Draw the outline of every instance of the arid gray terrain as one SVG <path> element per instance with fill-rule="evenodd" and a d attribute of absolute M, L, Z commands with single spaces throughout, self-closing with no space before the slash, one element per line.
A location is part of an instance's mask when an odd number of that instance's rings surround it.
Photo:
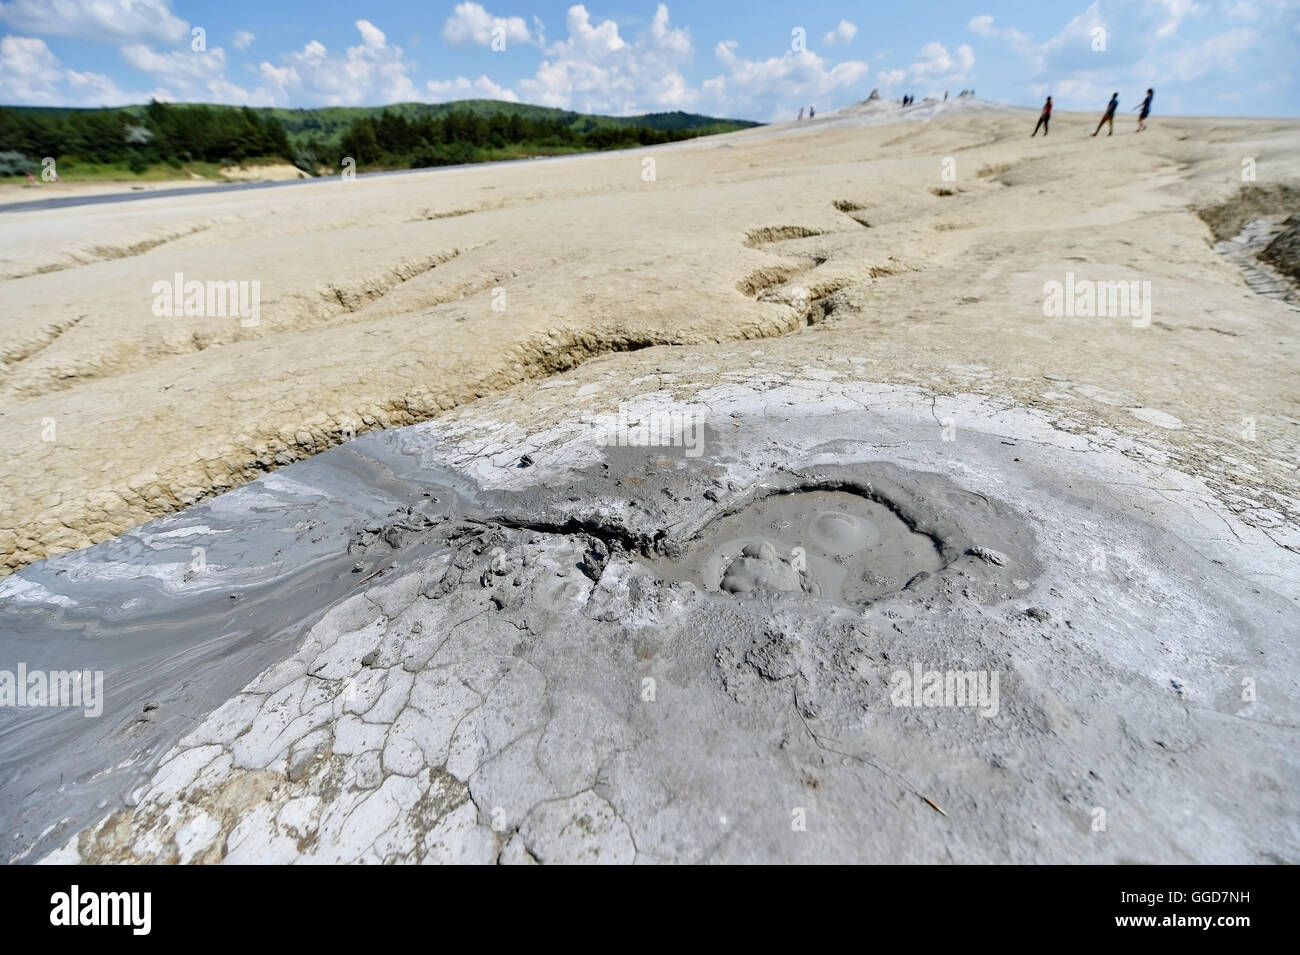
<path fill-rule="evenodd" d="M 0 856 L 11 862 L 1297 862 L 1297 823 L 1300 546 L 1293 223 L 1300 191 L 1300 121 L 1165 119 L 1147 133 L 1088 140 L 1084 118 L 1059 115 L 1049 143 L 1027 137 L 1034 115 L 968 100 L 898 116 L 874 106 L 636 153 L 0 215 L 6 305 L 0 431 L 16 449 L 3 468 L 0 670 L 103 672 L 102 716 L 56 706 L 0 709 Z M 175 275 L 262 282 L 260 319 L 154 316 L 149 289 Z"/>

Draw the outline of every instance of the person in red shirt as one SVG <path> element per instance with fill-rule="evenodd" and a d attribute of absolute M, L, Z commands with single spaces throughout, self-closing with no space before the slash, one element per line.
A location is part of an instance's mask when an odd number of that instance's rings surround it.
<path fill-rule="evenodd" d="M 1049 124 L 1052 108 L 1052 100 L 1049 95 L 1046 100 L 1034 131 L 1031 135 L 1031 138 L 1037 134 L 1039 128 L 1042 128 L 1045 136 L 1049 133 Z"/>

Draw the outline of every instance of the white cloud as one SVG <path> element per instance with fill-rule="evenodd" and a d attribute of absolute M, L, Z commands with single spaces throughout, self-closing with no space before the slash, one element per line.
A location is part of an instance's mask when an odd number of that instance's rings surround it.
<path fill-rule="evenodd" d="M 672 27 L 667 6 L 659 3 L 648 29 L 630 42 L 622 37 L 613 19 L 595 23 L 583 5 L 570 6 L 566 19 L 567 38 L 545 48 L 546 56 L 533 77 L 521 80 L 516 86 L 525 102 L 586 111 L 626 114 L 650 110 L 673 110 L 693 107 L 700 93 L 687 84 L 679 69 L 693 58 L 693 45 L 688 30 Z"/>
<path fill-rule="evenodd" d="M 264 61 L 256 68 L 272 101 L 281 104 L 291 101 L 312 105 L 357 105 L 365 103 L 391 103 L 414 100 L 419 95 L 409 75 L 413 67 L 404 57 L 400 47 L 389 44 L 383 31 L 367 20 L 361 19 L 354 23 L 362 39 L 361 45 L 348 47 L 343 57 L 332 53 L 317 40 L 309 41 L 302 50 L 281 56 L 283 66 L 277 66 Z"/>
<path fill-rule="evenodd" d="M 231 43 L 235 48 L 242 50 L 247 48 L 255 39 L 255 34 L 246 30 L 237 30 Z"/>
<path fill-rule="evenodd" d="M 526 44 L 536 42 L 524 19 L 518 16 L 504 17 L 491 15 L 481 4 L 470 2 L 458 3 L 451 16 L 445 21 L 442 31 L 442 39 L 451 44 L 471 43 L 482 46 L 491 46 L 494 31 L 506 41 L 507 48 L 512 44 Z"/>
<path fill-rule="evenodd" d="M 374 49 L 383 48 L 387 42 L 385 34 L 378 28 L 373 25 L 370 21 L 362 19 L 355 24 L 362 37 L 365 46 Z"/>
<path fill-rule="evenodd" d="M 906 79 L 907 73 L 904 69 L 892 69 L 894 70 L 880 71 L 877 78 L 880 87 L 887 89 L 891 89 L 900 84 Z"/>
<path fill-rule="evenodd" d="M 189 37 L 189 25 L 172 11 L 170 0 L 12 0 L 0 3 L 0 19 L 17 31 L 55 37 L 64 37 L 93 42 L 151 41 L 173 43 Z"/>
<path fill-rule="evenodd" d="M 255 105 L 330 105 L 387 104 L 420 98 L 410 75 L 413 66 L 405 60 L 401 48 L 390 44 L 382 29 L 362 18 L 354 23 L 361 42 L 336 55 L 315 39 L 308 42 L 300 50 L 282 55 L 280 65 L 265 61 L 246 67 L 258 83 L 252 90 L 233 82 L 226 74 L 228 64 L 225 52 L 220 46 L 198 53 L 187 48 L 161 52 L 143 44 L 127 44 L 120 52 L 131 67 L 150 74 L 158 85 L 151 95 L 161 100 L 197 101 Z"/>
<path fill-rule="evenodd" d="M 968 30 L 977 35 L 988 38 L 1001 38 L 1009 41 L 1020 52 L 1027 52 L 1032 46 L 1032 41 L 1029 36 L 1012 27 L 1001 28 L 994 25 L 994 18 L 990 15 L 981 15 L 972 18 L 967 25 Z"/>
<path fill-rule="evenodd" d="M 439 102 L 447 102 L 468 99 L 488 99 L 519 102 L 519 97 L 511 90 L 497 84 L 484 74 L 472 81 L 462 76 L 450 81 L 428 81 L 426 87 L 432 99 Z"/>
<path fill-rule="evenodd" d="M 204 81 L 224 75 L 226 63 L 224 50 L 218 46 L 206 51 L 178 51 L 158 52 L 142 44 L 132 44 L 121 47 L 120 52 L 129 65 L 138 70 L 151 73 L 159 77 L 189 81 Z"/>
<path fill-rule="evenodd" d="M 974 67 L 975 58 L 972 48 L 966 44 L 959 45 L 955 51 L 950 52 L 944 44 L 937 42 L 931 42 L 924 45 L 919 52 L 917 60 L 909 68 L 910 75 L 919 79 L 942 77 L 954 77 L 960 80 Z"/>
<path fill-rule="evenodd" d="M 851 42 L 855 37 L 858 31 L 857 25 L 847 20 L 842 19 L 833 30 L 829 31 L 823 38 L 823 44 L 828 46 L 845 45 Z"/>
<path fill-rule="evenodd" d="M 225 51 L 219 46 L 203 52 L 186 49 L 160 52 L 142 44 L 131 44 L 121 48 L 122 56 L 131 67 L 150 74 L 159 85 L 151 96 L 162 101 L 206 102 L 239 105 L 273 105 L 278 101 L 270 90 L 260 87 L 251 91 L 229 80 L 226 75 L 227 62 Z"/>
<path fill-rule="evenodd" d="M 850 90 L 853 101 L 864 99 L 869 91 L 862 89 L 870 68 L 865 61 L 848 61 L 834 63 L 810 51 L 787 51 L 783 55 L 759 61 L 746 59 L 737 54 L 737 41 L 722 41 L 715 48 L 715 55 L 727 72 L 703 84 L 702 90 L 712 111 L 732 115 L 769 113 L 773 119 L 789 119 L 792 113 L 805 105 L 817 106 L 820 98 L 823 110 L 831 109 L 835 99 Z"/>
<path fill-rule="evenodd" d="M 1164 9 L 1165 19 L 1156 29 L 1156 38 L 1162 38 L 1174 35 L 1187 17 L 1200 14 L 1203 10 L 1192 0 L 1155 0 L 1155 5 Z"/>
<path fill-rule="evenodd" d="M 1279 75 L 1277 59 L 1295 56 L 1277 36 L 1278 28 L 1296 23 L 1297 0 L 1220 0 L 1213 6 L 1199 0 L 1096 0 L 1047 40 L 1039 42 L 1013 29 L 996 27 L 991 16 L 976 16 L 967 26 L 977 36 L 1006 40 L 1025 63 L 1032 80 L 1026 90 L 1035 95 L 1053 94 L 1060 108 L 1098 107 L 1115 90 L 1141 90 L 1164 83 L 1167 89 L 1162 98 L 1166 109 L 1174 109 L 1180 95 L 1179 84 L 1211 83 L 1214 88 L 1197 94 L 1197 102 L 1210 102 L 1222 86 L 1245 82 L 1244 73 Z M 1207 37 L 1205 20 L 1218 19 L 1222 30 Z M 1194 42 L 1183 40 L 1194 28 L 1199 34 Z M 1104 39 L 1104 49 L 1095 49 L 1097 39 Z"/>
<path fill-rule="evenodd" d="M 1028 60 L 1033 73 L 1099 70 L 1113 74 L 1117 67 L 1133 66 L 1149 54 L 1157 44 L 1175 36 L 1187 18 L 1203 16 L 1205 9 L 1191 0 L 1094 0 L 1086 9 L 1068 22 L 1058 33 L 1042 43 L 1035 43 L 1027 36 L 1016 31 L 1004 31 L 997 33 L 1011 39 L 1015 50 Z M 1093 49 L 1098 37 L 1104 40 L 1104 50 Z"/>
<path fill-rule="evenodd" d="M 962 44 L 951 51 L 942 43 L 935 41 L 924 45 L 918 53 L 917 58 L 905 71 L 907 81 L 919 87 L 922 96 L 959 86 L 968 81 L 975 62 L 975 55 L 970 45 Z"/>
<path fill-rule="evenodd" d="M 1191 82 L 1211 73 L 1236 70 L 1238 57 L 1252 48 L 1260 37 L 1253 28 L 1238 27 L 1198 44 L 1169 54 L 1163 58 L 1163 68 L 1160 74 L 1178 82 Z"/>
<path fill-rule="evenodd" d="M 61 105 L 116 106 L 140 99 L 123 93 L 114 81 L 105 75 L 66 69 L 41 38 L 7 35 L 0 39 L 0 87 L 4 92 L 6 102 L 18 105 Z"/>

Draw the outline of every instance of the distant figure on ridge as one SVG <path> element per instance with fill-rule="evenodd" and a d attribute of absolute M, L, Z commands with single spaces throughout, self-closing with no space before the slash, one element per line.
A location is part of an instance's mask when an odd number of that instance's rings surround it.
<path fill-rule="evenodd" d="M 1154 94 L 1154 89 L 1148 88 L 1146 97 L 1140 105 L 1141 112 L 1138 118 L 1136 132 L 1140 132 L 1146 129 L 1146 120 L 1149 116 L 1151 111 L 1151 105 Z"/>
<path fill-rule="evenodd" d="M 804 117 L 804 109 L 805 108 L 801 107 L 798 116 L 798 121 L 802 121 Z"/>
<path fill-rule="evenodd" d="M 815 106 L 809 106 L 809 120 L 813 119 L 815 116 Z"/>
<path fill-rule="evenodd" d="M 1113 134 L 1113 126 L 1114 116 L 1119 104 L 1118 92 L 1115 92 L 1110 100 L 1105 114 L 1100 121 L 1092 136 L 1097 136 L 1103 125 L 1109 124 L 1108 136 Z"/>
<path fill-rule="evenodd" d="M 1045 136 L 1049 133 L 1049 124 L 1052 108 L 1052 99 L 1049 95 L 1046 100 L 1034 131 L 1031 135 L 1032 139 L 1041 127 Z"/>

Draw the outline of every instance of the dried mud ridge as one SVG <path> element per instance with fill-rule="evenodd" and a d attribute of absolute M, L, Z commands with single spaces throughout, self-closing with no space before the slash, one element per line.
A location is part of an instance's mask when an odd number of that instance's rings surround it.
<path fill-rule="evenodd" d="M 742 293 L 758 301 L 784 305 L 793 309 L 807 327 L 825 322 L 840 303 L 835 294 L 861 280 L 857 276 L 829 275 L 813 282 L 813 271 L 835 261 L 832 254 L 806 242 L 799 245 L 789 244 L 822 236 L 835 235 L 833 231 L 797 225 L 776 225 L 749 230 L 744 243 L 747 247 L 769 252 L 792 260 L 790 264 L 769 266 L 752 271 L 739 281 L 736 287 Z M 871 228 L 871 223 L 860 213 L 867 207 L 848 199 L 833 201 L 832 206 L 862 227 Z M 872 280 L 913 270 L 889 256 L 887 264 L 873 265 L 867 271 Z M 807 280 L 795 281 L 806 276 Z"/>
<path fill-rule="evenodd" d="M 68 248 L 61 252 L 58 258 L 25 267 L 0 268 L 0 281 L 54 272 L 105 261 L 135 257 L 160 247 L 206 231 L 214 226 L 215 221 L 203 221 L 186 230 L 162 232 L 148 237 L 134 240 L 127 239 L 118 245 L 98 245 Z"/>
<path fill-rule="evenodd" d="M 1300 187 L 1278 183 L 1265 186 L 1245 185 L 1229 200 L 1198 209 L 1197 213 L 1210 228 L 1215 238 L 1213 248 L 1240 268 L 1249 287 L 1258 294 L 1300 306 Z"/>
<path fill-rule="evenodd" d="M 241 446 L 214 447 L 200 459 L 170 468 L 158 465 L 143 483 L 100 489 L 107 493 L 69 497 L 17 530 L 0 533 L 0 576 L 70 548 L 49 543 L 68 539 L 70 530 L 90 543 L 107 539 L 144 520 L 174 512 L 241 485 L 261 475 L 324 451 L 371 429 L 416 424 L 495 391 L 566 372 L 597 356 L 658 346 L 701 344 L 703 340 L 655 330 L 637 331 L 618 323 L 589 329 L 557 327 L 522 340 L 485 365 L 480 376 L 447 389 L 394 395 L 364 408 L 317 415 L 305 422 L 300 411 L 279 412 L 281 420 L 269 420 Z M 789 262 L 757 269 L 737 283 L 738 290 L 757 301 L 782 306 L 768 317 L 738 326 L 728 338 L 751 340 L 783 336 L 826 321 L 842 301 L 837 293 L 861 279 L 853 274 L 827 274 L 835 262 L 830 252 L 796 245 L 833 233 L 796 225 L 751 230 L 745 244 L 783 257 Z M 327 285 L 296 299 L 266 306 L 292 309 L 310 327 L 357 320 L 401 286 L 479 248 L 447 249 Z M 25 396 L 34 386 L 20 377 L 27 360 L 40 361 L 39 352 L 74 326 L 75 322 L 47 329 L 40 338 L 10 347 L 4 354 L 5 388 Z M 112 360 L 99 356 L 73 376 L 59 378 L 53 390 L 112 373 Z M 446 303 L 492 286 L 497 279 L 489 275 L 470 287 L 446 288 L 420 304 L 424 307 Z M 224 342 L 193 339 L 160 344 L 157 357 L 197 350 Z M 868 270 L 872 280 L 911 270 L 891 257 Z M 834 206 L 862 226 L 857 203 L 845 199 Z M 263 334 L 256 329 L 229 333 L 235 336 Z"/>

